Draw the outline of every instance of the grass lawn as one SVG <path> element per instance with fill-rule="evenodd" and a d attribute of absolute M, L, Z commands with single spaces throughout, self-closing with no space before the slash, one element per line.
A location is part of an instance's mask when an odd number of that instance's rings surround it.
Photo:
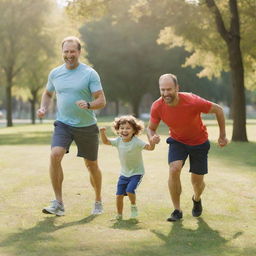
<path fill-rule="evenodd" d="M 125 219 L 120 223 L 111 220 L 115 215 L 115 189 L 119 167 L 119 160 L 115 147 L 100 145 L 99 161 L 103 174 L 103 197 L 105 214 L 95 217 L 90 215 L 94 197 L 93 191 L 90 186 L 88 174 L 81 159 L 76 157 L 76 147 L 72 146 L 70 153 L 65 156 L 63 163 L 65 177 L 63 190 L 66 213 L 65 217 L 58 217 L 42 214 L 41 210 L 53 198 L 53 194 L 48 174 L 51 130 L 52 126 L 48 124 L 18 126 L 10 128 L 0 128 L 0 135 L 0 256 L 37 256 L 41 255 L 56 256 L 99 256 L 103 255 L 116 256 L 216 256 L 256 256 L 256 250 L 256 188 L 256 121 L 249 121 L 247 125 L 248 137 L 251 143 L 230 143 L 227 148 L 220 149 L 216 144 L 218 129 L 214 122 L 207 121 L 211 143 L 211 150 L 209 156 L 209 173 L 205 178 L 207 185 L 203 197 L 204 212 L 201 218 L 193 218 L 191 214 L 192 202 L 191 203 L 192 191 L 187 163 L 182 173 L 182 179 L 183 191 L 181 199 L 184 216 L 184 220 L 178 223 L 167 223 L 166 219 L 172 210 L 167 184 L 168 174 L 166 137 L 167 139 L 167 128 L 161 127 L 160 131 L 162 139 L 160 143 L 153 152 L 143 151 L 146 174 L 138 190 L 138 197 L 137 202 L 140 215 L 137 222 L 129 220 L 129 201 L 125 199 Z M 229 139 L 231 135 L 231 124 L 227 127 Z M 108 122 L 98 124 L 109 126 Z M 142 134 L 141 139 L 146 140 L 146 136 Z"/>

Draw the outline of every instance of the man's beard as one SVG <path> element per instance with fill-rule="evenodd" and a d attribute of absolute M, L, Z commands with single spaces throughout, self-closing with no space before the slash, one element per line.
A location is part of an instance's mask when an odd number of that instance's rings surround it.
<path fill-rule="evenodd" d="M 167 96 L 163 96 L 163 98 L 165 102 L 165 103 L 170 104 L 174 102 L 175 100 L 175 96 L 169 95 Z"/>

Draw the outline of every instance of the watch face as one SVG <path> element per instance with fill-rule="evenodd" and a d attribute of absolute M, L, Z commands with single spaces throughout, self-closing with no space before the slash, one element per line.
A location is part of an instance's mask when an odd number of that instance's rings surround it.
<path fill-rule="evenodd" d="M 89 102 L 87 102 L 87 108 L 90 109 L 90 107 L 91 107 Z"/>

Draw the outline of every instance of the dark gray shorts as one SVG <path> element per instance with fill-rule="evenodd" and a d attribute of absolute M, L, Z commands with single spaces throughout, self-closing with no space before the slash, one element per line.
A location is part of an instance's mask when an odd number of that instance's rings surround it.
<path fill-rule="evenodd" d="M 54 130 L 51 147 L 55 147 L 57 146 L 65 148 L 67 153 L 69 152 L 69 148 L 72 142 L 75 141 L 78 151 L 77 156 L 85 158 L 89 160 L 93 161 L 97 160 L 98 154 L 99 138 L 99 130 L 96 124 L 91 126 L 85 127 L 73 127 L 63 123 L 59 121 L 54 121 Z"/>

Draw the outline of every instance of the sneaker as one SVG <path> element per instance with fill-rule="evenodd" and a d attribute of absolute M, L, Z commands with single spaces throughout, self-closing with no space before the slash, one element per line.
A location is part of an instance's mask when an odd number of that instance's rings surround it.
<path fill-rule="evenodd" d="M 122 221 L 123 219 L 123 215 L 121 214 L 117 214 L 117 215 L 109 221 L 114 222 Z"/>
<path fill-rule="evenodd" d="M 42 212 L 46 214 L 54 214 L 58 216 L 63 216 L 65 213 L 64 205 L 58 201 L 56 200 L 52 200 L 51 203 L 51 205 L 47 207 L 43 208 Z"/>
<path fill-rule="evenodd" d="M 137 218 L 138 216 L 138 210 L 136 205 L 132 205 L 131 208 L 131 219 Z"/>
<path fill-rule="evenodd" d="M 172 222 L 178 221 L 178 220 L 182 219 L 183 215 L 182 211 L 180 211 L 176 209 L 171 213 L 171 214 L 169 218 L 167 218 L 167 221 Z"/>
<path fill-rule="evenodd" d="M 101 201 L 96 201 L 93 207 L 92 214 L 95 215 L 99 215 L 103 213 L 103 206 Z"/>
<path fill-rule="evenodd" d="M 114 219 L 117 221 L 121 221 L 123 218 L 122 214 L 117 214 L 116 218 Z"/>
<path fill-rule="evenodd" d="M 192 198 L 193 203 L 192 214 L 194 217 L 199 217 L 202 213 L 202 209 L 203 211 L 202 207 L 201 198 L 198 202 L 194 200 L 193 196 Z"/>

